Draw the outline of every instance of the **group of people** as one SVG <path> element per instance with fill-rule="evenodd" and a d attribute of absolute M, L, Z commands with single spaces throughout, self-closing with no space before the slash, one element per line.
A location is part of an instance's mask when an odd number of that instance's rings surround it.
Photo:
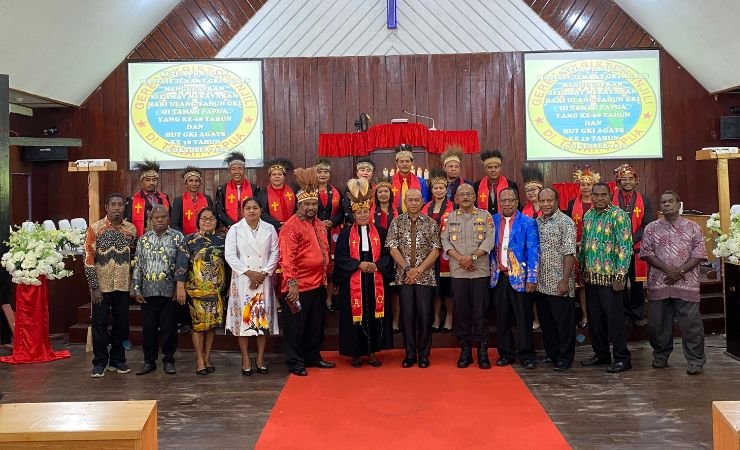
<path fill-rule="evenodd" d="M 626 342 L 626 324 L 645 325 L 643 283 L 647 279 L 649 336 L 654 350 L 653 368 L 665 368 L 672 349 L 672 323 L 678 317 L 689 374 L 700 374 L 705 361 L 702 323 L 699 313 L 699 263 L 707 257 L 700 227 L 679 216 L 679 195 L 669 190 L 660 197 L 661 219 L 654 222 L 649 200 L 637 191 L 638 172 L 626 163 L 615 170 L 616 190 L 587 167 L 573 174 L 581 193 L 561 212 L 558 190 L 545 186 L 541 172 L 528 166 L 522 171 L 527 202 L 520 206 L 518 185 L 502 175 L 503 157 L 499 150 L 480 153 L 486 176 L 474 184 L 461 177 L 463 151 L 449 147 L 441 156 L 441 169 L 432 171 L 429 181 L 413 173 L 413 149 L 403 144 L 395 153 L 397 171 L 390 177 L 374 178 L 375 164 L 367 157 L 356 163 L 356 176 L 341 187 L 331 185 L 331 162 L 320 158 L 312 167 L 294 169 L 289 160 L 277 159 L 266 163 L 269 184 L 262 189 L 247 181 L 244 155 L 230 153 L 225 160 L 231 179 L 217 189 L 215 202 L 200 191 L 203 173 L 190 166 L 182 174 L 186 192 L 172 201 L 157 189 L 159 175 L 157 163 L 145 162 L 138 167 L 141 190 L 128 198 L 117 192 L 106 197 L 106 217 L 88 227 L 85 268 L 91 292 L 94 358 L 91 376 L 100 378 L 107 370 L 128 373 L 123 343 L 127 339 L 129 294 L 141 304 L 144 359 L 139 375 L 155 371 L 160 350 L 165 373 L 174 374 L 178 324 L 191 326 L 198 375 L 207 375 L 215 371 L 210 355 L 216 329 L 223 326 L 237 338 L 242 355 L 241 375 L 269 372 L 264 359 L 266 336 L 281 333 L 286 363 L 292 375 L 305 376 L 308 368 L 333 368 L 321 355 L 325 310 L 339 309 L 339 353 L 350 358 L 352 367 L 383 365 L 377 353 L 393 346 L 393 332 L 402 331 L 405 351 L 402 367 L 429 367 L 433 330 L 452 329 L 461 345 L 457 366 L 490 369 L 488 316 L 491 302 L 496 316 L 497 367 L 520 362 L 525 369 L 551 363 L 556 371 L 568 370 L 574 362 L 576 325 L 589 328 L 594 355 L 581 363 L 585 366 L 607 365 L 608 373 L 632 369 Z M 535 316 L 541 327 L 545 355 L 538 359 L 533 346 Z M 248 349 L 249 336 L 257 337 L 257 354 L 253 366 Z M 574 299 L 578 295 L 583 316 L 577 322 Z M 114 321 L 108 334 L 109 313 Z M 288 182 L 292 172 L 297 185 Z"/>

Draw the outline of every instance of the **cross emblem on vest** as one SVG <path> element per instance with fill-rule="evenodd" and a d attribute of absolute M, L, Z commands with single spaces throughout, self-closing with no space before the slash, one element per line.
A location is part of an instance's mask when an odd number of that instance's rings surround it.
<path fill-rule="evenodd" d="M 353 246 L 356 246 L 357 245 L 357 241 L 355 240 L 353 240 L 352 243 Z"/>
<path fill-rule="evenodd" d="M 481 193 L 479 196 L 480 200 L 482 201 L 486 199 L 486 194 L 482 192 Z"/>
<path fill-rule="evenodd" d="M 391 189 L 394 195 L 395 196 L 398 192 L 398 188 L 394 186 L 393 185 L 392 189 Z"/>
<path fill-rule="evenodd" d="M 373 242 L 375 242 L 377 244 L 379 240 L 378 237 L 373 237 Z"/>
<path fill-rule="evenodd" d="M 193 212 L 189 209 L 185 212 L 185 216 L 186 215 L 188 220 L 192 220 L 191 219 L 193 215 Z"/>
<path fill-rule="evenodd" d="M 639 207 L 635 207 L 634 212 L 634 213 L 636 217 L 640 217 L 640 213 L 642 212 Z"/>
<path fill-rule="evenodd" d="M 233 194 L 230 194 L 228 197 L 229 203 L 234 203 L 234 201 L 236 198 L 237 197 Z"/>
<path fill-rule="evenodd" d="M 287 200 L 292 200 L 293 196 L 292 192 L 289 191 L 284 194 L 284 196 L 289 199 Z"/>
<path fill-rule="evenodd" d="M 141 212 L 142 206 L 140 203 L 137 203 L 135 206 L 136 212 L 137 214 Z"/>
<path fill-rule="evenodd" d="M 273 210 L 273 211 L 277 212 L 279 204 L 275 201 L 271 204 L 271 206 Z"/>

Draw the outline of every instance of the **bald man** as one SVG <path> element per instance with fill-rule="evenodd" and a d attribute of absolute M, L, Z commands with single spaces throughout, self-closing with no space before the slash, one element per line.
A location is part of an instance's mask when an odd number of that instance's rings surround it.
<path fill-rule="evenodd" d="M 399 288 L 399 293 L 404 343 L 406 354 L 402 364 L 403 368 L 410 368 L 418 361 L 419 368 L 428 368 L 430 363 L 429 359 L 432 340 L 433 302 L 436 283 L 434 267 L 441 248 L 439 229 L 436 223 L 431 217 L 421 214 L 423 199 L 421 191 L 414 189 L 408 189 L 405 199 L 406 213 L 401 214 L 394 219 L 389 228 L 386 243 L 395 262 L 396 272 L 395 280 Z"/>

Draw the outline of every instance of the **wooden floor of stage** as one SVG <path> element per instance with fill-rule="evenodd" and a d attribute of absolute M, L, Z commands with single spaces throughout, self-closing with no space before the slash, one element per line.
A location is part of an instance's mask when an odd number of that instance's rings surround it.
<path fill-rule="evenodd" d="M 601 367 L 596 369 L 577 367 L 563 374 L 544 366 L 534 370 L 516 369 L 574 449 L 613 449 L 710 448 L 712 439 L 711 404 L 713 400 L 740 400 L 740 363 L 724 354 L 724 339 L 711 335 L 707 340 L 708 363 L 702 376 L 687 376 L 679 339 L 668 369 L 650 369 L 651 349 L 647 343 L 630 343 L 635 370 L 619 375 L 606 374 Z M 287 377 L 280 355 L 271 355 L 268 360 L 270 375 L 240 376 L 240 356 L 236 353 L 218 352 L 212 357 L 217 371 L 207 377 L 194 374 L 193 353 L 185 351 L 177 354 L 178 375 L 165 375 L 160 366 L 156 372 L 144 376 L 124 375 L 108 372 L 102 380 L 89 378 L 90 354 L 85 354 L 83 346 L 71 345 L 73 358 L 50 363 L 31 365 L 0 365 L 0 392 L 4 393 L 3 403 L 158 399 L 159 443 L 161 449 L 246 449 L 254 446 Z M 128 361 L 134 371 L 140 366 L 142 355 L 139 349 L 128 352 Z M 576 361 L 590 356 L 590 349 L 582 347 L 577 350 Z M 317 405 L 317 413 L 326 416 L 327 426 L 331 426 L 332 411 L 322 411 Z M 64 347 L 63 341 L 55 341 L 54 348 Z M 0 349 L 0 355 L 8 354 L 8 350 Z"/>

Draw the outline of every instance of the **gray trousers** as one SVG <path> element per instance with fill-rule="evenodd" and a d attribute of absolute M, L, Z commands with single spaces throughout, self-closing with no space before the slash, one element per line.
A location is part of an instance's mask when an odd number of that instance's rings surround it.
<path fill-rule="evenodd" d="M 654 358 L 667 360 L 673 350 L 673 327 L 674 317 L 678 318 L 678 324 L 682 334 L 682 345 L 684 356 L 689 364 L 695 364 L 703 366 L 706 361 L 704 349 L 704 330 L 699 308 L 699 302 L 690 302 L 674 298 L 648 301 L 648 327 L 650 343 L 654 351 Z"/>

